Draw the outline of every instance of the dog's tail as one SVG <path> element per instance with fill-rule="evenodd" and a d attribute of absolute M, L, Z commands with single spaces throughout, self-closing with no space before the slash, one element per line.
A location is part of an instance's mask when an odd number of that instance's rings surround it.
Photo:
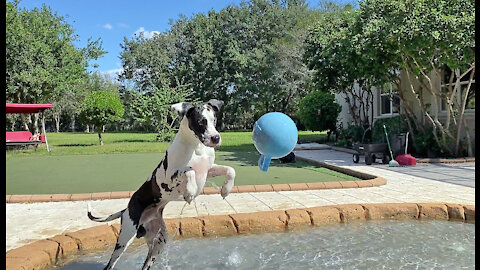
<path fill-rule="evenodd" d="M 120 218 L 123 213 L 125 210 L 125 209 L 110 215 L 106 217 L 96 217 L 91 214 L 91 207 L 90 203 L 87 203 L 88 212 L 87 214 L 90 220 L 98 222 L 106 222 L 114 220 Z"/>

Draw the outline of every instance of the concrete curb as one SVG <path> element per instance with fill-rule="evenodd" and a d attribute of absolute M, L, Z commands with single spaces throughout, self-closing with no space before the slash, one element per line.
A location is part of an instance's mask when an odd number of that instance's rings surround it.
<path fill-rule="evenodd" d="M 324 206 L 308 208 L 224 215 L 208 216 L 194 218 L 170 219 L 165 220 L 170 235 L 177 239 L 197 237 L 232 236 L 244 234 L 253 234 L 271 232 L 279 232 L 299 230 L 315 226 L 373 220 L 423 220 L 434 219 L 460 221 L 471 223 L 475 223 L 475 206 L 444 203 L 381 203 L 377 204 L 351 204 Z M 119 233 L 119 224 L 113 225 L 102 225 L 56 236 L 29 244 L 6 252 L 6 270 L 23 269 L 27 270 L 34 269 L 43 269 L 57 264 L 68 256 L 112 247 L 115 243 Z"/>
<path fill-rule="evenodd" d="M 358 188 L 379 186 L 385 185 L 387 181 L 383 178 L 334 165 L 306 158 L 297 157 L 297 159 L 313 163 L 320 166 L 352 176 L 359 178 L 364 180 L 350 181 L 326 182 L 302 183 L 280 184 L 233 186 L 231 193 L 261 192 L 284 191 L 313 190 L 320 189 Z M 80 194 L 44 194 L 22 195 L 6 195 L 6 203 L 25 203 L 48 202 L 71 201 L 98 200 L 130 198 L 135 191 L 120 191 L 118 192 L 84 193 Z M 203 189 L 203 194 L 218 194 L 221 192 L 213 187 L 207 187 Z"/>
<path fill-rule="evenodd" d="M 336 146 L 331 146 L 331 150 L 332 150 L 348 153 L 352 154 L 356 154 L 359 153 L 355 150 L 348 148 Z"/>

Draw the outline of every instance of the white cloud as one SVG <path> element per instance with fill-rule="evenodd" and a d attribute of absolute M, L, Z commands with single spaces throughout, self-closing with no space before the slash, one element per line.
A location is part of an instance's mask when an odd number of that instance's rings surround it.
<path fill-rule="evenodd" d="M 104 28 L 109 30 L 113 29 L 113 26 L 107 23 L 108 24 L 103 25 Z"/>
<path fill-rule="evenodd" d="M 118 68 L 120 69 L 114 69 L 100 72 L 108 78 L 112 80 L 116 80 L 121 72 L 123 71 L 123 68 Z"/>
<path fill-rule="evenodd" d="M 139 27 L 141 28 L 137 29 L 133 35 L 136 36 L 140 36 L 143 32 L 143 36 L 148 39 L 150 39 L 156 34 L 160 34 L 160 32 L 158 31 L 147 31 L 143 28 L 145 27 Z"/>

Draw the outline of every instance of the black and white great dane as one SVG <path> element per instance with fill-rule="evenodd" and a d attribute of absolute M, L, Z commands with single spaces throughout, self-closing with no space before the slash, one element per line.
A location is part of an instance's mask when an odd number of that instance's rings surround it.
<path fill-rule="evenodd" d="M 172 105 L 172 109 L 178 112 L 182 118 L 179 130 L 172 143 L 167 150 L 163 159 L 144 183 L 132 196 L 126 209 L 122 210 L 107 217 L 94 217 L 91 213 L 91 207 L 88 203 L 88 216 L 91 220 L 104 223 L 121 217 L 121 228 L 117 242 L 110 260 L 104 269 L 112 269 L 120 257 L 135 237 L 145 237 L 149 250 L 142 269 L 149 269 L 164 247 L 167 239 L 167 230 L 162 214 L 165 207 L 169 201 L 185 200 L 189 203 L 202 192 L 207 178 L 223 175 L 227 177 L 221 190 L 221 195 L 224 199 L 229 193 L 234 184 L 235 172 L 231 167 L 214 164 L 215 155 L 214 148 L 222 142 L 216 127 L 216 116 L 223 102 L 213 99 L 205 103 L 195 105 L 183 102 Z"/>

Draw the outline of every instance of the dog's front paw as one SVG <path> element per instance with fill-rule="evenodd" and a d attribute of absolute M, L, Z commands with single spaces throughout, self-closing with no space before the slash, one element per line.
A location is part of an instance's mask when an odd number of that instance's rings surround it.
<path fill-rule="evenodd" d="M 190 204 L 191 202 L 195 197 L 197 192 L 197 186 L 189 183 L 187 183 L 185 190 L 184 196 L 184 200 Z"/>
<path fill-rule="evenodd" d="M 224 198 L 230 194 L 228 193 L 230 193 L 233 186 L 234 185 L 227 184 L 225 184 L 222 186 L 221 193 L 222 198 Z"/>
<path fill-rule="evenodd" d="M 192 202 L 195 197 L 193 196 L 195 195 L 185 194 L 184 196 L 184 200 L 189 204 Z"/>

